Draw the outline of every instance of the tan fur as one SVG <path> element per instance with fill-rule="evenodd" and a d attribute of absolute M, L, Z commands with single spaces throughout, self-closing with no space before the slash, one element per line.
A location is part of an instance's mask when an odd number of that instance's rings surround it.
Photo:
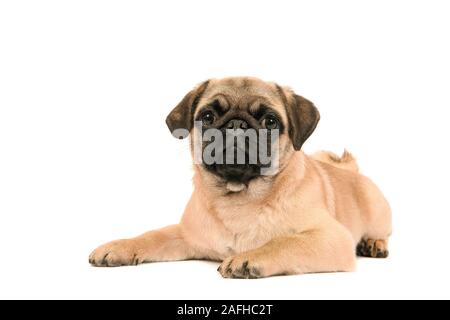
<path fill-rule="evenodd" d="M 310 156 L 319 161 L 344 169 L 356 172 L 359 172 L 359 167 L 356 160 L 351 153 L 346 150 L 345 149 L 341 157 L 330 151 L 319 151 Z"/>
<path fill-rule="evenodd" d="M 90 262 L 96 266 L 112 266 L 136 264 L 144 262 L 192 259 L 209 259 L 223 262 L 218 269 L 223 277 L 254 278 L 285 274 L 295 274 L 315 272 L 352 271 L 355 267 L 355 247 L 361 240 L 365 241 L 361 249 L 367 250 L 367 240 L 373 241 L 371 252 L 377 252 L 375 247 L 387 252 L 387 240 L 391 232 L 391 212 L 388 204 L 379 190 L 368 178 L 358 173 L 358 167 L 353 157 L 346 151 L 341 158 L 329 152 L 321 152 L 309 157 L 301 151 L 295 151 L 287 134 L 280 135 L 280 170 L 278 175 L 253 179 L 244 190 L 230 194 L 224 181 L 203 169 L 202 165 L 194 164 L 194 191 L 187 205 L 180 223 L 157 231 L 152 231 L 134 239 L 117 241 L 101 246 L 90 255 Z M 255 104 L 264 101 L 277 109 L 286 125 L 290 126 L 283 99 L 289 102 L 293 97 L 293 92 L 287 88 L 282 88 L 283 98 L 277 90 L 276 85 L 252 78 L 228 78 L 220 80 L 211 80 L 199 102 L 199 106 L 218 97 L 222 103 L 234 108 Z"/>

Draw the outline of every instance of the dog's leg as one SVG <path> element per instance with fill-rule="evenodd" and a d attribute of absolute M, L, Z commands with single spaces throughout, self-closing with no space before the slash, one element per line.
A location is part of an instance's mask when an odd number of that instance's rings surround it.
<path fill-rule="evenodd" d="M 120 240 L 114 241 L 101 246 L 92 252 L 88 260 L 92 265 L 100 267 L 112 267 L 128 265 L 136 265 L 147 262 L 162 261 L 169 261 L 190 259 L 195 257 L 194 249 L 189 246 L 183 239 L 179 225 L 172 225 L 159 230 L 148 232 L 138 237 L 132 239 Z"/>
<path fill-rule="evenodd" d="M 356 257 L 354 251 L 354 241 L 350 233 L 342 226 L 336 223 L 332 226 L 328 226 L 308 231 L 295 235 L 276 238 L 259 248 L 230 257 L 223 261 L 218 270 L 224 278 L 256 278 L 269 276 L 321 272 L 353 271 L 355 266 Z"/>

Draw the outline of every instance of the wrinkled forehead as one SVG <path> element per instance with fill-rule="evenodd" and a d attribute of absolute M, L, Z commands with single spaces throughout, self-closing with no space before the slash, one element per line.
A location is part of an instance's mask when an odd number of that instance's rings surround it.
<path fill-rule="evenodd" d="M 284 121 L 286 118 L 286 113 L 282 98 L 278 92 L 276 85 L 271 83 L 267 83 L 259 80 L 244 78 L 228 78 L 230 79 L 215 80 L 211 81 L 201 98 L 198 105 L 197 112 L 204 106 L 212 103 L 217 100 L 223 107 L 227 109 L 231 108 L 254 112 L 263 105 L 274 109 L 282 116 Z"/>

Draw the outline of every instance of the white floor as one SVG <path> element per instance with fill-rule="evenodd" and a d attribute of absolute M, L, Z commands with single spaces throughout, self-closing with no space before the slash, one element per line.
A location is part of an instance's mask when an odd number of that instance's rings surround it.
<path fill-rule="evenodd" d="M 63 298 L 88 299 L 92 298 L 135 299 L 316 299 L 349 298 L 360 299 L 373 298 L 377 299 L 404 298 L 450 298 L 448 270 L 435 259 L 432 272 L 425 271 L 427 267 L 420 263 L 422 257 L 408 257 L 400 251 L 394 251 L 391 258 L 386 260 L 366 259 L 359 259 L 357 273 L 323 274 L 278 277 L 255 280 L 223 280 L 216 271 L 217 263 L 198 261 L 191 261 L 171 263 L 158 263 L 139 266 L 108 269 L 90 267 L 87 263 L 85 251 L 81 249 L 61 256 L 55 254 L 48 264 L 35 265 L 34 260 L 24 254 L 21 260 L 16 259 L 1 267 L 1 281 L 0 298 Z"/>

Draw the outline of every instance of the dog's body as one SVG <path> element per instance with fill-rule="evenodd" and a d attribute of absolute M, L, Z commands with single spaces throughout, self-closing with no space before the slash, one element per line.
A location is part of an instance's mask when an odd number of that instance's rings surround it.
<path fill-rule="evenodd" d="M 152 231 L 134 239 L 114 241 L 98 248 L 90 255 L 90 262 L 97 266 L 113 266 L 137 264 L 145 262 L 193 259 L 205 259 L 222 261 L 218 271 L 225 277 L 251 278 L 285 274 L 294 274 L 315 272 L 352 271 L 355 266 L 355 247 L 358 255 L 373 257 L 387 257 L 387 239 L 391 233 L 391 212 L 388 204 L 379 190 L 369 179 L 358 173 L 358 167 L 353 157 L 346 151 L 341 158 L 331 153 L 323 152 L 308 156 L 298 149 L 313 131 L 319 119 L 318 113 L 314 106 L 288 89 L 252 78 L 230 78 L 205 82 L 189 93 L 167 118 L 170 130 L 185 127 L 190 131 L 194 129 L 188 124 L 201 114 L 202 105 L 207 106 L 217 100 L 229 108 L 214 120 L 221 126 L 220 120 L 228 113 L 234 112 L 232 119 L 245 119 L 249 125 L 258 126 L 243 110 L 243 104 L 253 115 L 252 107 L 260 104 L 261 99 L 270 105 L 281 124 L 279 170 L 274 176 L 257 176 L 245 181 L 229 180 L 227 173 L 228 167 L 213 172 L 198 164 L 194 165 L 194 191 L 180 223 L 157 231 Z"/>

